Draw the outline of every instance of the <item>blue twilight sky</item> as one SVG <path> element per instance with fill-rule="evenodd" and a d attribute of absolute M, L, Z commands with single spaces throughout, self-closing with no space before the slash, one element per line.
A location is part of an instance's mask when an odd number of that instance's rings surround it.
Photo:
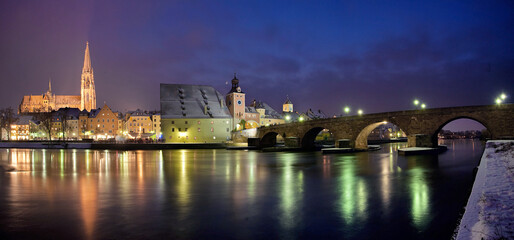
<path fill-rule="evenodd" d="M 230 88 L 228 84 L 236 71 L 248 103 L 255 99 L 265 101 L 280 110 L 288 94 L 294 104 L 295 110 L 320 109 L 329 115 L 340 114 L 343 106 L 348 105 L 353 109 L 362 108 L 366 113 L 412 109 L 412 100 L 417 97 L 431 107 L 491 104 L 500 92 L 514 93 L 514 1 L 125 1 L 23 1 L 0 1 L 0 69 L 1 73 L 0 107 L 17 106 L 25 94 L 41 94 L 47 90 L 48 78 L 52 78 L 52 90 L 57 94 L 79 94 L 81 73 L 85 43 L 89 40 L 97 94 L 97 106 L 105 102 L 115 110 L 122 111 L 139 108 L 148 110 L 159 109 L 159 83 L 209 84 L 225 94 Z"/>

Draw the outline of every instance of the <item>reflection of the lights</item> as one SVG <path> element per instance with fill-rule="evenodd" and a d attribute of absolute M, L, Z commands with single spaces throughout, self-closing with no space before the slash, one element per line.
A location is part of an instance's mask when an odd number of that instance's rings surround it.
<path fill-rule="evenodd" d="M 429 190 L 426 183 L 426 179 L 422 170 L 418 168 L 419 169 L 412 169 L 409 181 L 412 204 L 411 209 L 411 213 L 413 221 L 417 228 L 422 228 L 426 223 L 426 217 L 429 211 Z"/>
<path fill-rule="evenodd" d="M 63 177 L 64 175 L 64 151 L 62 148 L 60 151 L 60 160 L 59 158 L 60 164 L 60 176 Z"/>
<path fill-rule="evenodd" d="M 186 150 L 182 150 L 181 153 L 181 172 L 180 177 L 177 184 L 178 202 L 179 206 L 179 214 L 181 218 L 185 217 L 187 214 L 189 210 L 190 192 L 189 194 L 190 188 L 189 190 L 190 186 L 187 173 L 187 163 L 186 158 L 187 160 Z"/>
<path fill-rule="evenodd" d="M 82 219 L 84 223 L 84 228 L 87 239 L 93 239 L 93 235 L 95 224 L 96 219 L 98 195 L 97 191 L 97 186 L 95 182 L 91 182 L 94 181 L 88 177 L 83 177 L 80 183 L 80 195 L 81 207 Z"/>
<path fill-rule="evenodd" d="M 256 158 L 255 152 L 247 152 L 248 158 L 249 171 L 248 178 L 249 185 L 248 188 L 248 195 L 251 201 L 254 199 L 256 190 L 255 187 L 256 183 L 255 178 Z"/>
<path fill-rule="evenodd" d="M 340 210 L 342 214 L 344 221 L 350 224 L 354 222 L 358 218 L 362 218 L 366 217 L 365 213 L 367 210 L 368 200 L 368 196 L 366 184 L 364 180 L 357 178 L 356 174 L 356 167 L 354 162 L 348 161 L 343 165 L 342 170 L 342 175 L 339 182 L 341 196 L 339 200 L 340 204 Z"/>
<path fill-rule="evenodd" d="M 76 176 L 77 174 L 76 161 L 77 163 L 76 149 L 73 149 L 72 155 L 73 167 L 73 172 L 74 174 L 72 175 Z"/>
<path fill-rule="evenodd" d="M 323 177 L 327 179 L 330 179 L 330 172 L 331 164 L 330 159 L 327 155 L 323 155 Z"/>
<path fill-rule="evenodd" d="M 302 201 L 301 197 L 303 196 L 303 175 L 301 171 L 298 174 L 297 179 L 295 179 L 293 165 L 296 159 L 294 158 L 298 155 L 292 154 L 285 154 L 283 159 L 280 159 L 284 165 L 283 169 L 281 185 L 280 190 L 280 202 L 281 214 L 280 221 L 285 230 L 290 229 L 293 227 L 297 218 L 295 210 L 301 209 L 300 205 Z"/>
<path fill-rule="evenodd" d="M 381 161 L 381 179 L 380 177 L 381 190 L 382 200 L 384 205 L 384 209 L 388 210 L 389 208 L 391 190 L 390 181 L 390 176 L 393 172 L 393 154 L 391 153 L 387 155 L 389 155 L 389 161 L 385 161 L 385 160 Z"/>

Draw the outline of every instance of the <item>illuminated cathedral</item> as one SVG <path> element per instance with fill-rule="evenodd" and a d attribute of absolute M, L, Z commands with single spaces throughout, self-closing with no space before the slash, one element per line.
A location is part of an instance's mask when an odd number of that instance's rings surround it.
<path fill-rule="evenodd" d="M 91 65 L 91 62 L 88 42 L 87 41 L 85 52 L 84 63 L 81 76 L 81 92 L 80 96 L 76 95 L 56 95 L 52 93 L 51 87 L 51 83 L 49 80 L 49 86 L 47 92 L 40 95 L 28 95 L 24 96 L 19 107 L 19 113 L 48 112 L 62 108 L 77 108 L 81 110 L 91 111 L 92 109 L 96 109 L 96 97 L 94 81 L 93 69 Z"/>

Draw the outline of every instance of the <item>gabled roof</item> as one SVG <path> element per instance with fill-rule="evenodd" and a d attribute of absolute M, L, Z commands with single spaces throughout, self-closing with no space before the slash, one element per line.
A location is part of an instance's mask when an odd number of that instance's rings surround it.
<path fill-rule="evenodd" d="M 203 85 L 173 84 L 160 84 L 160 100 L 161 114 L 163 119 L 176 118 L 231 118 L 230 113 L 224 101 L 224 96 L 211 86 Z"/>

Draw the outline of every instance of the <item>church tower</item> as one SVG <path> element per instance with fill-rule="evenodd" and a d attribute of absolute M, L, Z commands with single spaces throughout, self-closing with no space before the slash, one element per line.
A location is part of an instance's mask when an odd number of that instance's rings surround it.
<path fill-rule="evenodd" d="M 290 100 L 288 96 L 287 97 L 287 98 L 283 105 L 283 112 L 286 113 L 292 113 L 293 111 L 293 104 Z"/>
<path fill-rule="evenodd" d="M 81 77 L 81 110 L 91 111 L 92 109 L 96 109 L 96 95 L 95 90 L 93 70 L 91 66 L 91 62 L 89 48 L 89 44 L 87 41 L 85 52 L 84 64 Z"/>
<path fill-rule="evenodd" d="M 241 119 L 244 119 L 245 109 L 245 93 L 241 91 L 241 89 L 238 84 L 239 84 L 239 80 L 237 78 L 235 73 L 234 77 L 231 82 L 232 82 L 232 87 L 230 91 L 226 96 L 226 100 L 227 106 L 233 118 L 233 125 L 234 123 L 233 129 L 237 129 L 237 125 L 240 123 Z"/>

